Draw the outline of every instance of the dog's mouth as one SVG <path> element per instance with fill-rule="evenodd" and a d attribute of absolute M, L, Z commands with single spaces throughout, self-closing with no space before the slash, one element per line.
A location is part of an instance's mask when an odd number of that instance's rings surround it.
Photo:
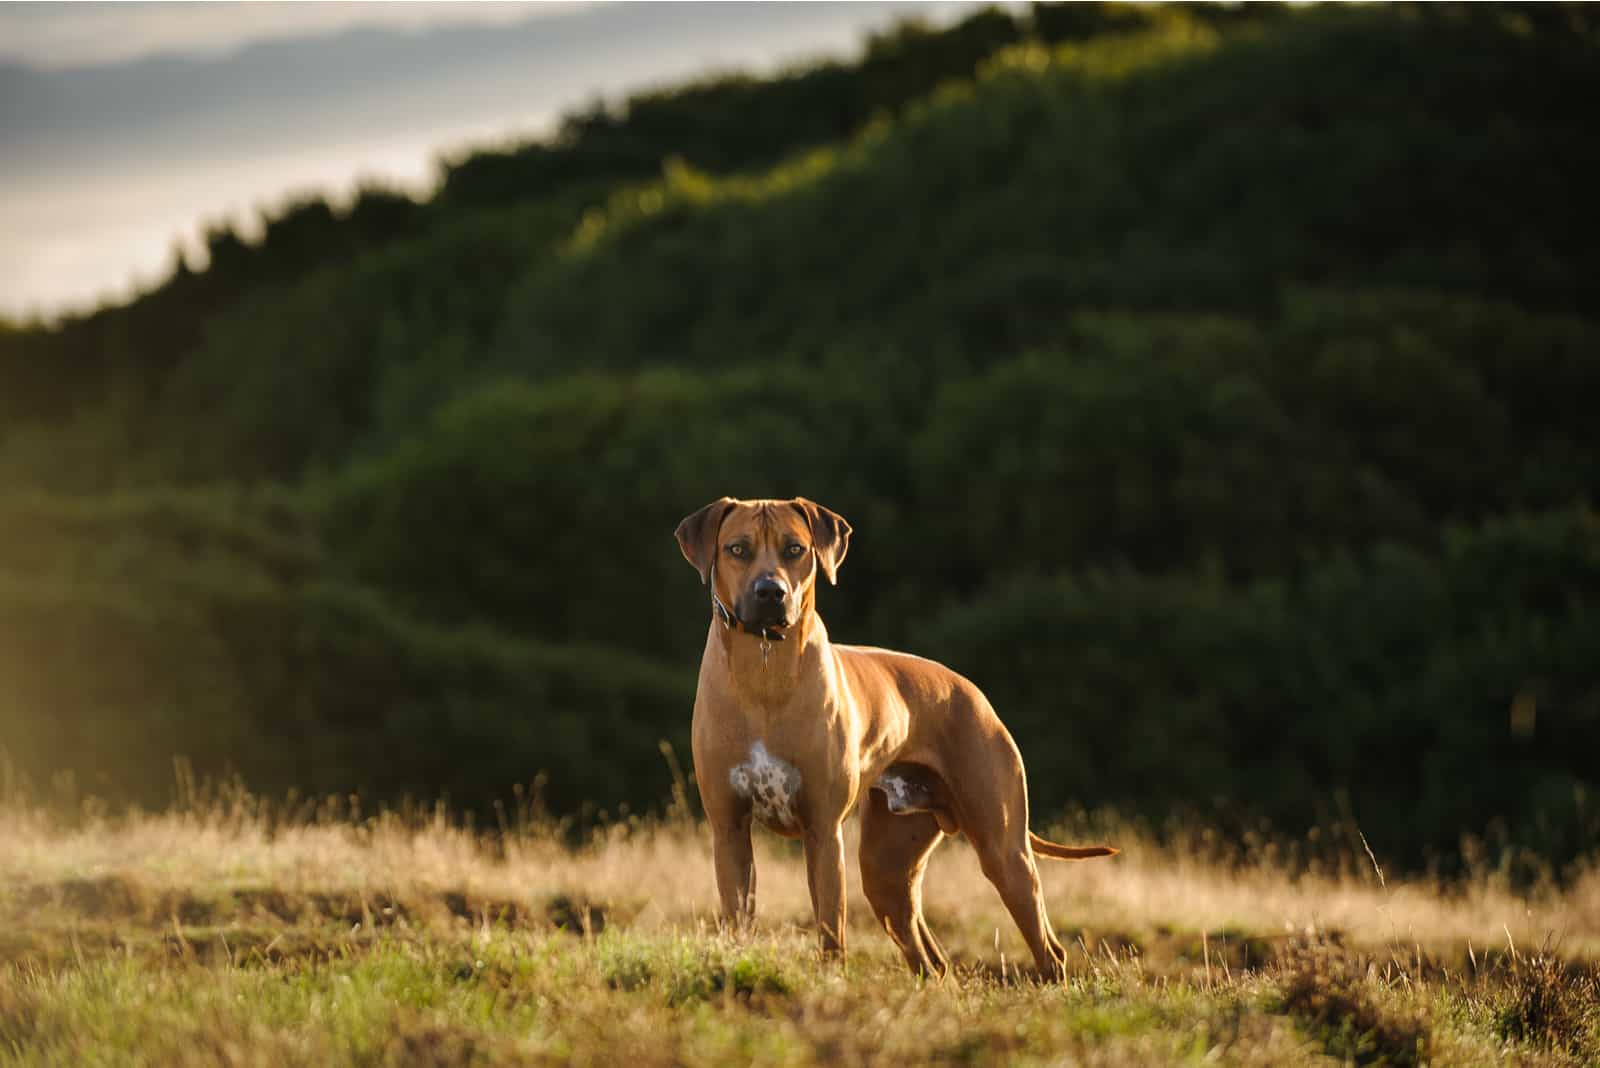
<path fill-rule="evenodd" d="M 783 632 L 794 625 L 795 620 L 790 620 L 782 609 L 774 611 L 769 609 L 741 612 L 741 619 L 750 627 L 760 628 L 777 633 Z"/>

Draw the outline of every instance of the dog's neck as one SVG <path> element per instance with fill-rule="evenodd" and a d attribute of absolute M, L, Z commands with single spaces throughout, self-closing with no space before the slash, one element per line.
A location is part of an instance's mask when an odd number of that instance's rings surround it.
<path fill-rule="evenodd" d="M 765 643 L 757 636 L 727 628 L 713 616 L 708 640 L 708 653 L 713 651 L 725 666 L 725 677 L 731 680 L 742 702 L 770 707 L 785 704 L 811 675 L 823 670 L 829 644 L 826 628 L 808 600 L 797 622 L 788 628 L 784 641 Z"/>

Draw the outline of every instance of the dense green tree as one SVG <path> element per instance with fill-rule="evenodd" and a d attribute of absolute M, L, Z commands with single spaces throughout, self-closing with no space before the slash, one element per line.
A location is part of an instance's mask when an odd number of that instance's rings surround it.
<path fill-rule="evenodd" d="M 1600 843 L 1600 625 L 1600 475 L 1597 148 L 1587 107 L 1600 79 L 1594 20 L 1580 7 L 1106 5 L 981 12 L 947 30 L 909 24 L 871 40 L 857 60 L 658 90 L 570 115 L 552 140 L 456 159 L 426 202 L 371 188 L 344 205 L 302 199 L 268 213 L 257 241 L 214 226 L 205 257 L 131 302 L 49 324 L 0 324 L 0 749 L 32 776 L 70 768 L 97 790 L 160 800 L 174 754 L 266 788 L 450 797 L 480 807 L 544 770 L 559 809 L 658 802 L 670 784 L 657 741 L 683 742 L 708 602 L 670 538 L 676 519 L 716 495 L 810 495 L 846 514 L 857 530 L 838 588 L 820 596 L 833 636 L 937 655 L 985 686 L 1027 753 L 1037 807 L 1111 804 L 1155 819 L 1187 810 L 1283 827 L 1356 820 L 1389 856 L 1450 866 L 1464 832 L 1566 861 Z"/>

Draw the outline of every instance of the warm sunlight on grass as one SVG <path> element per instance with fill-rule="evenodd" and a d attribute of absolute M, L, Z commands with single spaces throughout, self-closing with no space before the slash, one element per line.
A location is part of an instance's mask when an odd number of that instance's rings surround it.
<path fill-rule="evenodd" d="M 1240 865 L 1120 832 L 1118 859 L 1044 867 L 1050 912 L 1073 949 L 1067 985 L 1039 986 L 1017 964 L 1027 954 L 964 843 L 942 847 L 928 875 L 929 920 L 960 964 L 943 986 L 914 981 L 869 915 L 852 870 L 851 955 L 843 970 L 820 962 L 813 949 L 802 863 L 793 847 L 759 837 L 759 930 L 741 938 L 717 933 L 709 848 L 701 827 L 685 818 L 611 826 L 574 849 L 557 827 L 522 816 L 497 833 L 472 833 L 449 820 L 351 815 L 347 803 L 309 806 L 293 820 L 240 793 L 163 814 L 82 813 L 67 824 L 18 802 L 5 808 L 0 832 L 0 1064 L 143 1058 L 146 1063 L 402 1063 L 419 1059 L 673 1063 L 956 1060 L 1128 1064 L 1220 1058 L 1229 1064 L 1308 1061 L 1316 1051 L 1408 1064 L 1426 1056 L 1487 1064 L 1512 1047 L 1529 1063 L 1571 1063 L 1594 1050 L 1600 1003 L 1592 984 L 1600 949 L 1600 871 L 1523 895 L 1485 876 L 1454 887 L 1378 876 L 1351 863 L 1338 873 L 1294 875 L 1267 859 Z"/>
<path fill-rule="evenodd" d="M 558 896 L 602 902 L 636 929 L 667 932 L 715 920 L 716 902 L 708 837 L 689 820 L 614 825 L 580 848 L 569 848 L 555 826 L 537 823 L 497 834 L 477 834 L 441 817 L 419 826 L 391 814 L 351 821 L 326 815 L 286 825 L 263 815 L 260 804 L 242 797 L 231 804 L 184 812 L 89 818 L 70 830 L 57 829 L 41 814 L 13 810 L 0 827 L 0 880 L 13 885 L 116 878 L 159 900 L 199 888 L 212 892 L 271 887 L 286 892 L 382 893 L 399 900 L 426 899 L 458 890 L 480 899 L 531 906 Z M 1600 960 L 1600 870 L 1591 868 L 1565 888 L 1515 894 L 1492 876 L 1443 887 L 1427 880 L 1389 878 L 1384 886 L 1370 866 L 1345 865 L 1339 874 L 1289 873 L 1269 862 L 1225 865 L 1192 851 L 1159 845 L 1126 828 L 1110 834 L 1124 853 L 1114 860 L 1042 864 L 1046 896 L 1056 926 L 1139 943 L 1155 932 L 1239 931 L 1256 937 L 1278 937 L 1309 930 L 1334 931 L 1365 945 L 1399 944 L 1448 955 L 1504 944 L 1508 933 L 1522 947 L 1557 938 L 1567 954 Z M 959 839 L 936 852 L 926 880 L 927 907 L 940 934 L 976 956 L 993 951 L 995 926 L 1010 959 L 1027 956 L 970 849 Z M 779 839 L 758 834 L 759 911 L 770 926 L 809 924 L 810 906 L 799 849 Z M 858 880 L 850 845 L 852 923 L 864 931 L 858 940 L 877 940 Z"/>

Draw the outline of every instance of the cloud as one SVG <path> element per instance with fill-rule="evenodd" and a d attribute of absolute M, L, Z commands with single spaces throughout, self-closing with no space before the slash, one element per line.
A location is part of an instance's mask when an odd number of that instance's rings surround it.
<path fill-rule="evenodd" d="M 30 66 L 0 67 L 0 172 L 0 315 L 51 314 L 129 293 L 169 268 L 175 243 L 194 248 L 202 225 L 225 220 L 248 230 L 261 211 L 298 194 L 345 195 L 364 176 L 426 193 L 435 179 L 437 153 L 544 133 L 558 115 L 588 102 L 721 69 L 769 70 L 776 64 L 859 50 L 867 30 L 903 18 L 955 19 L 977 5 L 964 1 L 894 4 L 372 4 L 120 5 L 0 6 L 0 50 L 25 55 Z"/>
<path fill-rule="evenodd" d="M 596 4 L 572 0 L 559 3 L 480 3 L 476 2 L 362 3 L 85 3 L 0 5 L 0 62 L 11 61 L 44 70 L 127 62 L 161 54 L 184 54 L 214 57 L 262 40 L 321 35 L 362 27 L 419 32 L 444 24 L 506 25 L 542 16 L 568 14 Z"/>

